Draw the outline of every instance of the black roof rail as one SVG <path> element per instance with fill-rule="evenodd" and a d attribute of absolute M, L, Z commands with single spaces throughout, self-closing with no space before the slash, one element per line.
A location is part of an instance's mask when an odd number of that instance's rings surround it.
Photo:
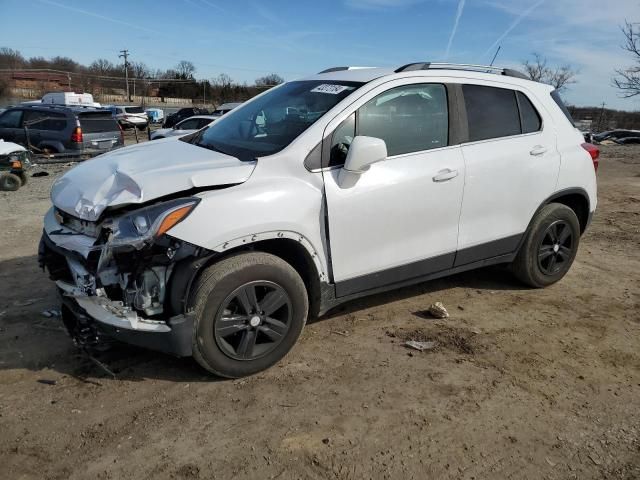
<path fill-rule="evenodd" d="M 431 62 L 417 62 L 415 63 L 411 63 L 404 65 L 400 67 L 393 72 L 398 73 L 399 73 L 407 71 L 426 70 L 430 69 Z"/>
<path fill-rule="evenodd" d="M 350 67 L 346 66 L 341 66 L 337 67 L 332 67 L 317 73 L 320 74 L 333 72 L 349 70 Z"/>
<path fill-rule="evenodd" d="M 517 70 L 513 69 L 482 65 L 445 63 L 423 62 L 417 62 L 404 65 L 395 70 L 396 73 L 411 71 L 424 70 L 447 69 L 467 71 L 474 71 L 484 73 L 491 73 L 524 79 L 530 79 L 525 74 Z"/>

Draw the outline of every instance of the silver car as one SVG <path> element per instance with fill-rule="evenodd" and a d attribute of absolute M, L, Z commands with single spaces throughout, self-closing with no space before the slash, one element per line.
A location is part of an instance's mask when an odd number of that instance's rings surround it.
<path fill-rule="evenodd" d="M 175 127 L 158 129 L 151 133 L 150 139 L 153 140 L 176 136 L 183 136 L 194 132 L 210 124 L 219 117 L 210 115 L 199 115 L 190 117 L 176 124 Z"/>

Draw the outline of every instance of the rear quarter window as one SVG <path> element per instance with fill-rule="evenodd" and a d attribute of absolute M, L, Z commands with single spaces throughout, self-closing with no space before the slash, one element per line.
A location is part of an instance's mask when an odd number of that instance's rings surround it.
<path fill-rule="evenodd" d="M 466 84 L 462 86 L 466 106 L 469 129 L 469 141 L 472 142 L 521 134 L 520 118 L 515 91 L 508 89 Z"/>
<path fill-rule="evenodd" d="M 77 115 L 83 132 L 88 133 L 110 132 L 119 131 L 118 124 L 110 112 L 88 112 Z"/>
<path fill-rule="evenodd" d="M 554 90 L 554 91 L 550 93 L 552 98 L 561 110 L 567 119 L 568 119 L 572 126 L 575 126 L 575 124 L 571 114 L 562 100 L 557 90 Z"/>
<path fill-rule="evenodd" d="M 539 131 L 541 129 L 542 125 L 541 117 L 534 106 L 525 94 L 521 92 L 517 92 L 518 102 L 520 109 L 522 133 L 531 133 Z"/>

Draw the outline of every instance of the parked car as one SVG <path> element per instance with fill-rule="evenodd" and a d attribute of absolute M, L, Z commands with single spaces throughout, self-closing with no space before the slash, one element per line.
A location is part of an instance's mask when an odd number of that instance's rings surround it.
<path fill-rule="evenodd" d="M 621 145 L 636 144 L 640 144 L 640 134 L 639 132 L 638 136 L 633 136 L 615 139 L 615 142 Z"/>
<path fill-rule="evenodd" d="M 193 107 L 186 108 L 181 108 L 176 112 L 167 116 L 163 124 L 163 128 L 168 128 L 172 127 L 176 124 L 182 120 L 190 117 L 196 115 L 209 115 L 209 111 L 203 108 Z"/>
<path fill-rule="evenodd" d="M 156 124 L 158 123 L 162 123 L 164 119 L 164 112 L 162 109 L 158 108 L 147 108 L 145 111 L 149 119 L 150 123 Z"/>
<path fill-rule="evenodd" d="M 43 152 L 75 156 L 80 155 L 92 155 L 102 153 L 124 145 L 122 131 L 108 110 L 90 107 L 51 105 L 20 105 L 9 109 L 0 115 L 0 138 L 26 146 L 30 145 Z"/>
<path fill-rule="evenodd" d="M 149 125 L 149 118 L 141 106 L 111 106 L 106 107 L 111 111 L 118 122 L 123 129 L 136 128 L 143 130 Z"/>
<path fill-rule="evenodd" d="M 23 146 L 10 142 L 6 142 L 0 139 L 0 190 L 5 191 L 15 191 L 27 183 L 27 175 L 26 171 L 31 164 L 30 159 L 30 154 Z"/>
<path fill-rule="evenodd" d="M 180 356 L 193 356 L 207 371 L 226 377 L 248 376 L 275 364 L 293 347 L 307 320 L 351 299 L 488 265 L 509 264 L 517 277 L 531 287 L 542 288 L 563 279 L 576 255 L 581 238 L 596 208 L 597 147 L 585 143 L 556 91 L 550 86 L 524 79 L 523 75 L 509 69 L 417 63 L 391 70 L 334 68 L 302 80 L 289 82 L 250 100 L 201 131 L 173 141 L 145 142 L 78 166 L 64 174 L 51 189 L 52 209 L 46 214 L 39 258 L 62 293 L 62 317 L 72 337 L 85 346 L 107 337 Z"/>
<path fill-rule="evenodd" d="M 605 140 L 618 140 L 630 137 L 640 137 L 640 131 L 636 130 L 617 129 L 615 130 L 607 131 L 592 135 L 592 139 L 597 142 L 601 142 Z"/>
<path fill-rule="evenodd" d="M 150 140 L 155 140 L 169 137 L 182 136 L 192 133 L 210 124 L 219 117 L 199 115 L 197 116 L 190 117 L 180 122 L 171 128 L 163 128 L 153 131 L 150 136 Z"/>
<path fill-rule="evenodd" d="M 219 117 L 225 114 L 243 104 L 241 103 L 243 102 L 236 102 L 232 103 L 227 103 L 223 104 L 216 108 L 212 114 L 213 116 L 218 117 Z"/>

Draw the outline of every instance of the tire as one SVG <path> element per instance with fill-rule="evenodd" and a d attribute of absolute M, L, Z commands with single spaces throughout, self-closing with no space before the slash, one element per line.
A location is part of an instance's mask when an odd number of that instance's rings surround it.
<path fill-rule="evenodd" d="M 26 185 L 28 181 L 28 177 L 25 172 L 21 172 L 18 176 L 19 176 L 21 182 L 21 186 L 22 186 Z"/>
<path fill-rule="evenodd" d="M 55 154 L 59 153 L 57 149 L 53 147 L 47 146 L 43 146 L 45 147 L 41 147 L 43 153 L 48 154 Z"/>
<path fill-rule="evenodd" d="M 222 377 L 237 378 L 254 374 L 270 367 L 279 361 L 291 350 L 301 333 L 306 321 L 309 309 L 307 292 L 303 280 L 292 266 L 280 258 L 270 254 L 258 252 L 250 252 L 231 256 L 205 269 L 195 283 L 192 291 L 190 306 L 195 310 L 194 334 L 192 347 L 195 360 L 206 370 Z M 255 301 L 251 301 L 251 291 L 255 296 Z"/>
<path fill-rule="evenodd" d="M 0 173 L 0 190 L 5 191 L 17 191 L 22 184 L 20 177 L 14 174 L 10 173 Z"/>
<path fill-rule="evenodd" d="M 516 277 L 524 283 L 535 288 L 542 288 L 552 284 L 563 278 L 570 268 L 576 256 L 580 239 L 580 225 L 577 217 L 573 210 L 562 204 L 552 203 L 543 207 L 535 216 L 524 242 L 511 266 Z"/>

